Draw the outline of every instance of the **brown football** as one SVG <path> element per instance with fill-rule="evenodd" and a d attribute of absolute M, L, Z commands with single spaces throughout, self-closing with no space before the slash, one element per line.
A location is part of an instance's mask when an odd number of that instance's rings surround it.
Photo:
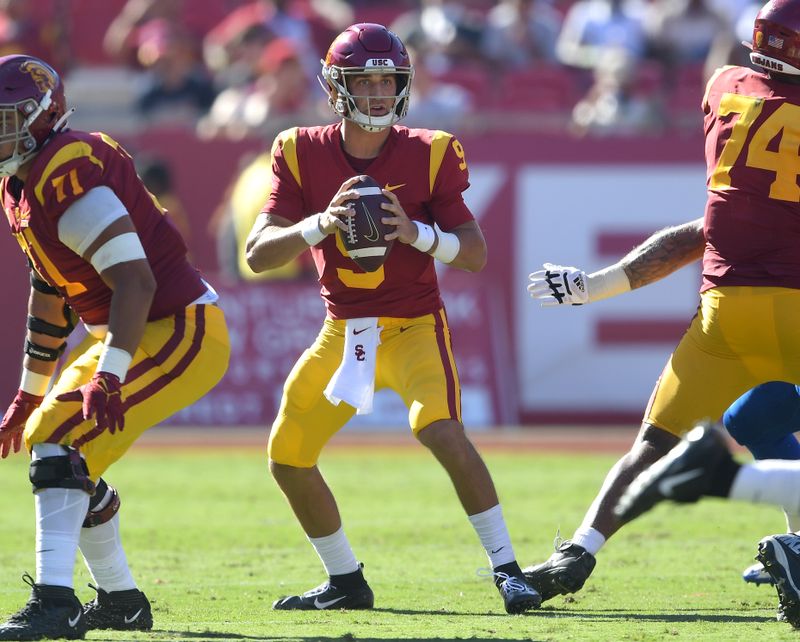
<path fill-rule="evenodd" d="M 348 256 L 360 267 L 367 272 L 373 272 L 379 269 L 387 258 L 394 242 L 385 240 L 385 235 L 393 231 L 396 227 L 382 223 L 382 218 L 392 215 L 382 208 L 380 204 L 390 202 L 388 198 L 382 194 L 381 187 L 373 178 L 365 175 L 351 188 L 359 192 L 359 197 L 350 201 L 355 212 L 353 216 L 344 219 L 347 224 L 347 230 L 337 229 Z"/>

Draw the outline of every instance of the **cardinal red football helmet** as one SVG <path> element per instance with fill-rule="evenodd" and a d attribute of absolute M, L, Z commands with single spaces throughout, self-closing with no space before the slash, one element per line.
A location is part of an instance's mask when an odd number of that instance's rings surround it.
<path fill-rule="evenodd" d="M 405 116 L 408 108 L 413 69 L 406 49 L 399 37 L 382 25 L 371 23 L 359 23 L 349 27 L 333 41 L 322 64 L 323 89 L 328 93 L 330 105 L 338 115 L 356 123 L 367 131 L 378 131 L 391 126 Z M 356 108 L 355 98 L 360 98 L 349 91 L 347 79 L 351 76 L 376 73 L 395 73 L 397 89 L 393 107 L 385 116 L 374 116 L 365 114 Z"/>
<path fill-rule="evenodd" d="M 800 75 L 800 0 L 770 0 L 757 14 L 754 24 L 751 59 L 753 63 L 773 72 L 795 75 Z"/>
<path fill-rule="evenodd" d="M 23 163 L 36 153 L 52 134 L 64 126 L 67 114 L 63 83 L 55 70 L 42 60 L 28 55 L 11 55 L 0 57 L 0 145 L 11 142 L 16 143 L 10 156 L 0 161 L 0 176 L 13 175 Z"/>

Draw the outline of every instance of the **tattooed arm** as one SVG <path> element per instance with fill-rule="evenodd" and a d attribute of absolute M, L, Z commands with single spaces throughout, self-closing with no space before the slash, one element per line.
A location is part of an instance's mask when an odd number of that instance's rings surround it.
<path fill-rule="evenodd" d="M 618 264 L 624 269 L 630 284 L 630 289 L 636 289 L 657 281 L 686 265 L 702 257 L 705 244 L 703 221 L 702 217 L 688 223 L 663 229 L 655 233 L 620 260 Z"/>
<path fill-rule="evenodd" d="M 660 280 L 689 263 L 702 257 L 705 245 L 703 217 L 690 222 L 658 231 L 632 250 L 619 261 L 590 275 L 577 268 L 545 263 L 544 269 L 530 274 L 528 290 L 533 299 L 538 300 L 543 308 L 561 305 L 580 305 L 615 296 Z"/>

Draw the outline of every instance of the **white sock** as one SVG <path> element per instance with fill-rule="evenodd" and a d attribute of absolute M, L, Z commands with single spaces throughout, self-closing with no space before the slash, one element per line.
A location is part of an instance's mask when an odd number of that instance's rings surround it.
<path fill-rule="evenodd" d="M 329 576 L 352 573 L 358 570 L 359 566 L 342 526 L 337 531 L 330 535 L 317 538 L 308 538 L 321 560 Z"/>
<path fill-rule="evenodd" d="M 87 567 L 97 587 L 108 592 L 135 589 L 137 586 L 131 574 L 121 540 L 119 528 L 119 514 L 115 514 L 112 519 L 105 523 L 89 528 L 82 528 L 80 534 L 80 549 Z"/>
<path fill-rule="evenodd" d="M 596 555 L 606 542 L 605 536 L 594 528 L 582 526 L 575 531 L 571 541 L 575 544 L 580 546 L 592 555 Z"/>
<path fill-rule="evenodd" d="M 734 479 L 729 495 L 730 499 L 757 503 L 774 504 L 782 507 L 790 514 L 800 513 L 800 484 L 797 479 L 800 474 L 800 462 L 791 460 L 762 460 L 749 463 L 742 466 Z"/>
<path fill-rule="evenodd" d="M 487 554 L 492 568 L 515 561 L 515 556 L 506 524 L 503 517 L 501 505 L 499 504 L 483 512 L 468 517 L 478 536 Z"/>
<path fill-rule="evenodd" d="M 81 527 L 89 504 L 89 495 L 81 489 L 46 488 L 35 492 L 36 526 L 36 583 L 72 588 L 75 559 Z"/>

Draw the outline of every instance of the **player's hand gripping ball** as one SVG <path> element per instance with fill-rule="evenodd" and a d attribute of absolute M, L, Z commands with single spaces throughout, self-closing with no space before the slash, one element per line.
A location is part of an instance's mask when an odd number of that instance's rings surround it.
<path fill-rule="evenodd" d="M 382 218 L 387 215 L 387 211 L 381 208 L 381 204 L 391 202 L 383 194 L 380 185 L 370 176 L 363 176 L 351 189 L 359 193 L 358 198 L 350 201 L 355 214 L 345 218 L 346 229 L 339 228 L 338 232 L 349 257 L 366 272 L 373 272 L 379 269 L 387 258 L 395 240 L 387 241 L 384 237 L 395 230 L 393 226 L 382 223 Z"/>

